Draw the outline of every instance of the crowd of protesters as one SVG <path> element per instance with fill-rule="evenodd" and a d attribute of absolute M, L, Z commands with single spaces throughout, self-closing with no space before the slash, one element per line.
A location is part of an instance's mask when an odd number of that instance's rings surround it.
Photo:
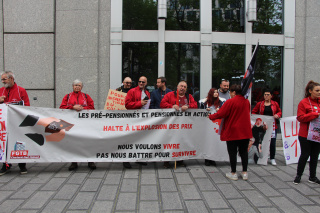
<path fill-rule="evenodd" d="M 258 118 L 254 126 L 251 124 L 250 113 L 271 116 L 274 118 L 270 147 L 270 164 L 276 165 L 275 157 L 276 145 L 276 138 L 278 126 L 277 121 L 281 118 L 282 113 L 278 103 L 272 100 L 272 91 L 266 88 L 263 93 L 263 101 L 257 102 L 251 113 L 251 106 L 249 101 L 242 94 L 241 86 L 236 84 L 229 87 L 229 81 L 224 79 L 221 80 L 220 88 L 211 88 L 205 98 L 195 98 L 190 94 L 188 94 L 188 86 L 186 81 L 180 81 L 174 91 L 168 88 L 165 77 L 158 77 L 156 84 L 157 88 L 150 94 L 147 88 L 147 77 L 141 76 L 138 82 L 138 86 L 134 87 L 131 77 L 124 78 L 122 86 L 115 90 L 126 93 L 125 104 L 126 109 L 157 109 L 172 108 L 178 111 L 186 111 L 190 108 L 194 108 L 204 109 L 211 112 L 209 119 L 212 120 L 223 119 L 220 137 L 221 141 L 226 141 L 230 164 L 231 168 L 231 172 L 226 173 L 226 177 L 232 180 L 238 180 L 238 174 L 236 170 L 237 158 L 237 154 L 241 156 L 242 170 L 240 174 L 243 180 L 248 180 L 248 154 L 254 156 L 252 160 L 256 163 L 261 155 L 261 141 L 268 126 Z M 309 182 L 320 184 L 320 180 L 316 176 L 316 170 L 320 148 L 320 144 L 307 139 L 309 123 L 320 116 L 320 84 L 310 80 L 305 89 L 305 96 L 298 105 L 297 119 L 300 123 L 299 135 L 299 139 L 301 150 L 301 155 L 298 163 L 297 174 L 294 180 L 294 184 L 299 184 L 307 161 L 310 156 L 309 169 L 310 167 Z M 29 99 L 26 90 L 16 84 L 14 74 L 10 71 L 6 71 L 1 74 L 1 80 L 4 87 L 0 88 L 0 104 L 14 104 L 30 106 Z M 88 94 L 82 92 L 83 84 L 78 78 L 72 84 L 72 92 L 64 96 L 60 108 L 80 111 L 84 109 L 90 109 L 94 110 L 94 102 Z M 11 164 L 3 164 L 0 175 L 10 172 Z M 27 174 L 26 163 L 19 163 L 20 171 L 21 174 Z M 215 161 L 209 159 L 205 159 L 205 166 L 216 165 Z M 77 162 L 72 162 L 69 168 L 70 171 L 78 168 Z M 96 169 L 95 162 L 89 162 L 87 166 L 91 169 Z M 123 166 L 127 169 L 133 168 L 129 162 L 124 162 Z M 185 166 L 184 161 L 177 161 L 177 166 Z M 170 169 L 170 162 L 165 162 L 163 166 Z M 139 162 L 140 165 L 147 165 L 147 162 Z M 200 91 L 196 91 L 198 95 Z M 253 131 L 254 127 L 257 131 Z"/>

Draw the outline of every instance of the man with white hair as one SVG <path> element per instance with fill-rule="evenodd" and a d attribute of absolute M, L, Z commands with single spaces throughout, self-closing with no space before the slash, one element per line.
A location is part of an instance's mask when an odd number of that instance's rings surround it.
<path fill-rule="evenodd" d="M 15 79 L 14 75 L 12 71 L 6 71 L 1 74 L 1 80 L 4 86 L 4 87 L 0 88 L 0 104 L 10 104 L 17 105 L 30 106 L 28 95 L 25 89 L 19 86 L 15 83 Z M 0 176 L 5 174 L 5 173 L 9 172 L 12 165 L 10 164 L 6 164 L 4 163 L 2 168 L 0 171 Z M 25 174 L 27 173 L 26 164 L 27 163 L 19 163 L 20 172 L 21 174 Z"/>
<path fill-rule="evenodd" d="M 94 103 L 91 97 L 87 94 L 81 92 L 82 88 L 83 88 L 83 84 L 80 80 L 76 79 L 73 83 L 72 85 L 73 89 L 73 92 L 69 93 L 70 94 L 65 95 L 60 106 L 60 109 L 69 109 L 73 110 L 80 111 L 84 109 L 95 109 L 94 107 Z M 78 168 L 77 162 L 72 162 L 72 163 L 69 168 L 69 172 Z M 93 170 L 96 169 L 96 165 L 92 162 L 88 162 L 88 167 Z"/>
<path fill-rule="evenodd" d="M 187 93 L 187 82 L 185 81 L 181 81 L 178 83 L 177 90 L 173 91 L 166 94 L 161 101 L 160 106 L 162 108 L 172 108 L 176 110 L 177 111 L 181 110 L 183 112 L 187 111 L 189 108 L 192 109 L 197 109 L 198 107 L 197 103 L 194 99 L 192 95 Z M 185 167 L 184 161 L 180 160 L 181 161 L 177 161 L 177 165 L 180 166 Z M 165 169 L 166 168 L 170 168 L 170 164 L 167 160 L 164 164 Z"/>
<path fill-rule="evenodd" d="M 137 109 L 148 109 L 148 101 L 150 98 L 150 94 L 147 90 L 146 88 L 147 82 L 147 78 L 144 76 L 139 77 L 138 86 L 129 90 L 125 99 L 125 105 L 126 109 L 130 110 Z M 123 166 L 128 169 L 132 168 L 130 163 L 129 162 L 125 162 L 124 161 Z M 138 162 L 136 163 L 145 166 L 148 164 L 145 162 Z"/>

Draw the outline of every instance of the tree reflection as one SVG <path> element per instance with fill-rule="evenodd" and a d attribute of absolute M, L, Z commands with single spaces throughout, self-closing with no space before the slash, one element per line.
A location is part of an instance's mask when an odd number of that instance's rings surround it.
<path fill-rule="evenodd" d="M 200 19 L 199 0 L 168 0 L 167 5 L 167 13 L 166 26 L 166 30 L 178 30 L 199 31 L 200 29 Z"/>
<path fill-rule="evenodd" d="M 178 82 L 185 79 L 188 83 L 188 88 L 190 93 L 193 94 L 195 86 L 199 88 L 200 59 L 200 45 L 198 44 L 166 43 L 166 53 L 165 55 L 166 59 L 165 68 L 166 72 L 167 84 L 172 86 L 174 90 Z"/>
<path fill-rule="evenodd" d="M 212 31 L 227 32 L 244 32 L 244 5 L 243 0 L 212 0 Z"/>
<path fill-rule="evenodd" d="M 146 76 L 148 79 L 148 85 L 153 85 L 157 78 L 158 72 L 157 62 L 158 60 L 158 43 L 123 43 L 123 50 L 122 57 L 123 71 L 122 73 L 123 77 L 127 76 L 131 77 L 133 81 L 137 82 L 140 76 Z"/>
<path fill-rule="evenodd" d="M 157 18 L 157 0 L 123 0 L 123 29 L 126 30 L 156 30 L 158 29 Z"/>
<path fill-rule="evenodd" d="M 282 47 L 268 46 L 260 46 L 259 51 L 257 57 L 255 76 L 255 81 L 253 85 L 252 98 L 252 105 L 256 105 L 255 104 L 263 99 L 263 89 L 267 88 L 272 90 L 274 94 L 272 99 L 276 101 L 280 104 L 280 95 L 282 91 L 280 90 L 282 83 Z"/>
<path fill-rule="evenodd" d="M 245 45 L 213 45 L 213 49 L 212 70 L 213 70 L 212 77 L 212 86 L 219 88 L 220 83 L 222 78 L 228 80 L 233 84 L 239 84 L 241 80 L 240 76 L 244 74 L 245 66 Z"/>
<path fill-rule="evenodd" d="M 257 20 L 258 21 L 253 24 L 253 32 L 255 33 L 276 34 L 280 34 L 282 33 L 282 29 L 283 7 L 283 0 L 258 0 L 257 3 Z"/>

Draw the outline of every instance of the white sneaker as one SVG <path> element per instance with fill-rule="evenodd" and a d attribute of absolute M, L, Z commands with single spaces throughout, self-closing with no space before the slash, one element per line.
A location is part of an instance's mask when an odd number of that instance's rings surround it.
<path fill-rule="evenodd" d="M 243 180 L 248 180 L 248 173 L 240 173 L 241 176 Z"/>
<path fill-rule="evenodd" d="M 233 174 L 230 172 L 228 173 L 226 173 L 226 177 L 232 180 L 238 180 L 238 176 L 237 173 Z"/>
<path fill-rule="evenodd" d="M 276 165 L 278 164 L 276 162 L 275 159 L 270 159 L 270 163 L 275 166 Z"/>

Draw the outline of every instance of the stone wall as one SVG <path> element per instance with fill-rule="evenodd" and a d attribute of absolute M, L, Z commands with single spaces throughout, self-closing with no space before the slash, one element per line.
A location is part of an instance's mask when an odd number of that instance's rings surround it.
<path fill-rule="evenodd" d="M 300 101 L 304 95 L 304 89 L 309 80 L 313 80 L 320 83 L 320 30 L 319 26 L 320 16 L 320 0 L 296 0 L 296 10 L 295 51 L 295 89 L 294 93 L 295 95 L 294 108 L 295 116 L 297 111 L 297 107 Z"/>
<path fill-rule="evenodd" d="M 49 107 L 59 107 L 62 99 L 64 95 L 72 91 L 72 84 L 73 80 L 78 79 L 82 80 L 84 84 L 83 92 L 89 94 L 94 100 L 96 109 L 102 109 L 107 95 L 107 91 L 109 87 L 109 62 L 110 0 L 3 0 L 3 6 L 3 31 L 1 34 L 1 45 L 4 44 L 2 56 L 0 62 L 4 70 L 10 70 L 14 72 L 16 76 L 16 82 L 21 86 L 27 89 L 32 106 Z"/>

